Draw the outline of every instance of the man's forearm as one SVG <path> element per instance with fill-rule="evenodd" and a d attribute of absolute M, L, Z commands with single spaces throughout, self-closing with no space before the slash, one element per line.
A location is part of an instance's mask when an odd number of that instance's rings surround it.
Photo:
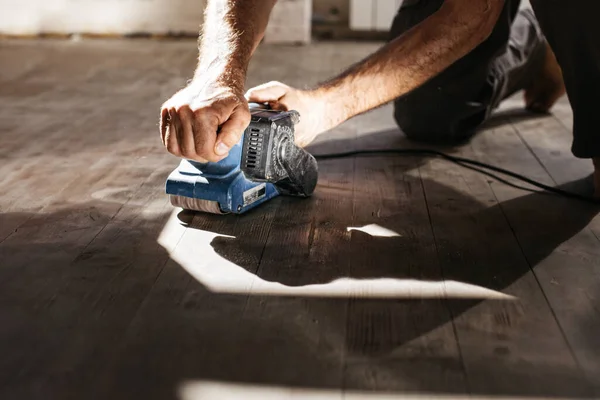
<path fill-rule="evenodd" d="M 248 65 L 253 52 L 261 41 L 268 23 L 269 17 L 276 0 L 209 0 L 205 12 L 204 24 L 199 41 L 199 63 L 194 77 L 194 81 L 217 81 L 242 91 L 244 87 L 245 78 Z"/>
<path fill-rule="evenodd" d="M 355 65 L 337 77 L 321 85 L 312 91 L 314 95 L 324 98 L 327 104 L 338 108 L 340 119 L 344 120 L 382 105 L 413 90 L 441 72 L 468 53 L 489 36 L 503 8 L 504 0 L 447 0 L 437 12 L 369 57 Z"/>

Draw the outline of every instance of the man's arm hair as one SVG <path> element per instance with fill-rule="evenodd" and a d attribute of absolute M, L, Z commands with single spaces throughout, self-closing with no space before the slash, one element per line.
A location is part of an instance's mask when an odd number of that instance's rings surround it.
<path fill-rule="evenodd" d="M 208 0 L 204 16 L 204 22 L 199 41 L 199 59 L 194 81 L 211 82 L 219 82 L 243 92 L 247 68 L 251 57 L 264 35 L 271 11 L 277 0 Z"/>
<path fill-rule="evenodd" d="M 370 56 L 350 68 L 338 76 L 312 90 L 314 95 L 324 97 L 329 104 L 339 109 L 342 121 L 387 103 L 415 89 L 447 68 L 464 56 L 489 37 L 504 7 L 504 0 L 446 0 L 439 10 Z"/>

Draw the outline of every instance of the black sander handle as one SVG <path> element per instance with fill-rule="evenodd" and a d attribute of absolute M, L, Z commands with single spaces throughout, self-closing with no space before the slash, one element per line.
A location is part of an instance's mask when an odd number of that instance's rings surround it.
<path fill-rule="evenodd" d="M 268 105 L 250 103 L 251 122 L 244 135 L 244 140 L 241 167 L 246 177 L 252 180 L 269 182 L 274 184 L 282 194 L 293 196 L 306 197 L 311 196 L 315 189 L 318 179 L 318 165 L 316 159 L 308 152 L 295 144 L 294 127 L 299 121 L 299 113 L 295 111 L 283 111 L 271 109 Z"/>

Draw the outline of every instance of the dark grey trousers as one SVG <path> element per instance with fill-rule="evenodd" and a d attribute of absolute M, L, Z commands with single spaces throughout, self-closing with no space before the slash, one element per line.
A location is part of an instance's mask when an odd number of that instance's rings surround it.
<path fill-rule="evenodd" d="M 594 21 L 600 14 L 600 0 L 532 0 L 536 15 L 530 10 L 519 10 L 519 0 L 506 0 L 504 9 L 490 37 L 470 53 L 447 69 L 418 88 L 395 101 L 394 116 L 399 126 L 408 137 L 416 141 L 446 144 L 456 144 L 468 140 L 504 98 L 526 87 L 534 77 L 545 56 L 545 34 L 562 68 L 568 95 L 574 110 L 574 138 L 572 150 L 575 156 L 585 158 L 600 156 L 600 110 L 595 109 L 600 104 L 594 96 L 600 95 L 600 21 Z M 390 39 L 397 37 L 439 9 L 444 0 L 407 0 L 400 9 L 393 23 Z"/>

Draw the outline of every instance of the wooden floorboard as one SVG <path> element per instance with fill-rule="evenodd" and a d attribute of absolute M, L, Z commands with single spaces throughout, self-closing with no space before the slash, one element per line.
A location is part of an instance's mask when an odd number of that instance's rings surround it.
<path fill-rule="evenodd" d="M 472 391 L 479 394 L 490 391 L 507 395 L 549 396 L 553 395 L 572 396 L 586 396 L 591 394 L 548 303 L 513 232 L 513 227 L 505 215 L 508 209 L 515 213 L 526 213 L 528 205 L 536 206 L 538 199 L 522 193 L 511 203 L 497 197 L 496 190 L 505 186 L 473 171 L 446 166 L 443 171 L 438 168 L 434 176 L 460 192 L 469 194 L 470 201 L 456 200 L 456 195 L 442 196 L 440 216 L 447 219 L 445 237 L 450 248 L 446 251 L 449 264 L 444 273 L 454 273 L 456 280 L 470 282 L 514 296 L 515 301 L 486 301 L 454 317 Z M 486 146 L 480 161 L 497 163 L 498 159 L 505 158 L 504 167 L 513 169 L 526 164 L 529 175 L 542 168 L 521 142 L 502 135 L 503 126 L 492 131 L 483 132 L 473 140 L 474 145 L 489 137 L 496 139 L 495 145 Z M 468 146 L 460 150 L 464 157 L 476 158 L 476 153 Z M 528 224 L 531 233 L 537 232 L 536 224 Z"/>
<path fill-rule="evenodd" d="M 589 398 L 600 395 L 599 313 L 600 221 L 597 208 L 568 200 L 520 191 L 445 161 L 393 156 L 360 157 L 320 162 L 320 183 L 312 199 L 278 198 L 243 216 L 210 216 L 174 211 L 164 194 L 164 180 L 177 161 L 162 149 L 156 126 L 160 104 L 185 83 L 195 65 L 195 41 L 5 41 L 0 44 L 0 350 L 0 399 L 197 399 L 208 390 L 235 398 L 319 399 L 456 398 Z M 570 126 L 573 117 L 564 98 L 552 116 L 536 117 L 518 111 L 520 99 L 507 101 L 494 121 L 468 145 L 447 151 L 506 167 L 543 182 L 585 192 L 589 187 L 590 164 L 570 156 Z M 305 47 L 262 45 L 251 65 L 248 86 L 274 79 L 301 86 L 323 80 L 377 48 L 377 43 L 320 43 Z M 309 147 L 315 153 L 411 146 L 396 129 L 389 105 L 350 121 Z"/>
<path fill-rule="evenodd" d="M 62 398 L 69 394 L 77 399 L 77 391 L 89 382 L 102 358 L 96 355 L 112 350 L 114 336 L 119 337 L 145 291 L 144 284 L 151 284 L 154 279 L 145 254 L 151 255 L 164 220 L 161 215 L 168 212 L 166 198 L 156 189 L 164 184 L 164 176 L 170 168 L 163 161 L 168 158 L 150 142 L 137 141 L 131 137 L 145 135 L 145 128 L 155 125 L 146 118 L 135 121 L 138 114 L 132 113 L 130 118 L 106 118 L 110 110 L 95 110 L 99 98 L 107 98 L 96 90 L 106 78 L 82 79 L 92 68 L 93 60 L 77 62 L 77 51 L 71 60 L 80 70 L 73 71 L 51 52 L 44 52 L 46 58 L 18 83 L 26 90 L 37 82 L 41 92 L 18 97 L 3 97 L 3 101 L 12 99 L 11 110 L 16 113 L 36 109 L 36 118 L 25 119 L 24 125 L 12 130 L 2 165 L 8 171 L 2 184 L 16 190 L 3 190 L 2 221 L 9 220 L 11 230 L 0 247 L 3 314 L 2 334 L 3 344 L 11 349 L 2 360 L 3 397 L 33 398 L 49 391 Z M 127 110 L 123 99 L 114 101 L 113 109 Z M 61 96 L 75 87 L 72 97 Z M 118 310 L 114 315 L 109 310 L 114 304 Z M 148 104 L 138 103 L 137 107 L 148 108 Z M 2 121 L 11 115 L 3 112 Z M 129 131 L 130 137 L 119 130 Z M 106 335 L 95 335 L 98 330 Z"/>
<path fill-rule="evenodd" d="M 429 221 L 423 188 L 418 172 L 419 161 L 414 158 L 378 157 L 356 158 L 355 166 L 354 201 L 352 227 L 360 228 L 374 224 L 398 236 L 382 237 L 359 230 L 353 230 L 349 249 L 344 263 L 348 274 L 355 279 L 372 280 L 372 291 L 380 290 L 384 279 L 405 285 L 403 298 L 397 300 L 360 298 L 358 293 L 349 300 L 347 325 L 344 387 L 347 393 L 365 390 L 373 391 L 466 393 L 465 377 L 443 290 L 430 292 L 427 282 L 441 282 L 442 278 Z M 371 135 L 359 135 L 355 147 L 362 148 L 406 147 L 406 143 L 398 131 L 385 131 Z"/>
<path fill-rule="evenodd" d="M 261 324 L 243 318 L 251 281 L 250 277 L 256 272 L 263 246 L 240 249 L 230 262 L 215 262 L 221 258 L 210 245 L 224 235 L 235 237 L 253 235 L 259 244 L 264 242 L 277 204 L 269 204 L 260 212 L 247 215 L 238 220 L 233 216 L 226 217 L 194 218 L 189 227 L 182 227 L 178 217 L 185 221 L 188 216 L 173 216 L 173 232 L 163 231 L 159 243 L 169 252 L 170 258 L 117 347 L 118 352 L 105 367 L 97 386 L 103 388 L 96 398 L 117 397 L 170 398 L 176 394 L 176 388 L 186 380 L 200 377 L 211 380 L 223 380 L 227 379 L 252 380 L 251 372 L 264 373 L 255 363 L 264 347 L 248 345 L 260 338 Z M 240 288 L 240 280 L 243 288 L 235 293 L 227 293 L 228 281 Z M 253 357 L 245 357 L 247 351 L 257 351 Z M 235 262 L 249 269 L 242 271 Z M 262 332 L 268 332 L 265 326 Z"/>
<path fill-rule="evenodd" d="M 511 222 L 532 267 L 578 362 L 595 390 L 596 396 L 600 395 L 600 354 L 595 344 L 600 327 L 600 315 L 597 308 L 600 289 L 600 247 L 596 230 L 600 223 L 597 207 L 583 203 L 559 199 L 545 199 L 533 210 L 529 210 L 526 215 L 510 215 Z M 589 195 L 593 192 L 591 177 L 592 168 L 590 160 L 574 159 L 567 150 L 572 140 L 572 134 L 555 117 L 549 116 L 532 121 L 523 121 L 512 123 L 517 135 L 532 151 L 535 157 L 539 160 L 553 182 L 569 190 Z M 497 157 L 496 162 L 510 163 L 509 154 Z M 527 226 L 537 226 L 535 234 L 528 233 Z M 560 110 L 566 104 L 562 102 L 557 105 Z M 521 172 L 526 172 L 529 168 L 519 168 Z"/>

